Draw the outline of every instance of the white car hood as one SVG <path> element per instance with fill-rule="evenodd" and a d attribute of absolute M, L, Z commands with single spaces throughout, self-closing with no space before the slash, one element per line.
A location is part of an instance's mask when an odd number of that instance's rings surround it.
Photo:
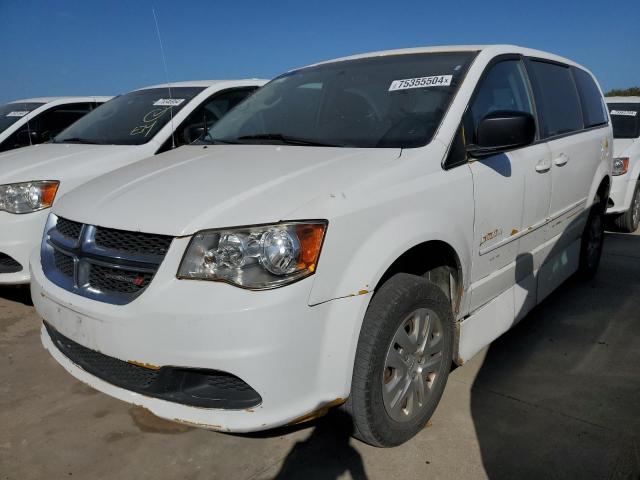
<path fill-rule="evenodd" d="M 41 144 L 39 145 L 11 150 L 0 155 L 0 184 L 15 183 L 36 180 L 60 180 L 63 187 L 65 178 L 77 176 L 81 172 L 93 171 L 97 164 L 104 162 L 105 157 L 139 148 L 134 146 L 95 145 L 75 144 Z"/>
<path fill-rule="evenodd" d="M 614 139 L 614 143 L 613 154 L 614 157 L 618 157 L 622 156 L 626 153 L 625 151 L 631 147 L 637 139 L 628 139 L 621 138 L 617 139 Z"/>
<path fill-rule="evenodd" d="M 178 236 L 189 235 L 203 229 L 267 223 L 290 219 L 288 215 L 313 199 L 352 186 L 369 173 L 400 156 L 400 149 L 361 149 L 260 145 L 232 145 L 228 146 L 187 146 L 136 163 L 96 179 L 79 187 L 58 201 L 53 213 L 79 222 L 114 228 Z"/>

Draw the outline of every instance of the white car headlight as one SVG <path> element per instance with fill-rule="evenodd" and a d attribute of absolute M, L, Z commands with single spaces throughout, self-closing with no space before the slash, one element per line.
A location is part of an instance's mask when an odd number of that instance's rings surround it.
<path fill-rule="evenodd" d="M 29 213 L 51 207 L 55 198 L 59 185 L 59 181 L 32 181 L 28 182 L 0 185 L 0 211 L 5 211 L 15 214 L 22 214 Z"/>
<path fill-rule="evenodd" d="M 628 172 L 629 158 L 627 157 L 622 157 L 618 158 L 613 158 L 613 166 L 612 175 L 617 176 L 623 175 Z"/>
<path fill-rule="evenodd" d="M 327 225 L 327 221 L 311 221 L 307 222 L 290 222 L 263 226 L 201 231 L 194 235 L 182 260 L 178 273 L 178 278 L 227 282 L 244 288 L 255 289 L 267 289 L 279 287 L 301 279 L 314 273 L 316 268 Z"/>

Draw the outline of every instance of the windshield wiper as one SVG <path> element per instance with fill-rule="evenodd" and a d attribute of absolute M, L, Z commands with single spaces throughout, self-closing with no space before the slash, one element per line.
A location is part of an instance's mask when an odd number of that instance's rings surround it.
<path fill-rule="evenodd" d="M 54 139 L 54 143 L 69 143 L 88 144 L 92 144 L 97 145 L 101 143 L 94 141 L 77 137 L 69 137 L 71 138 L 60 139 L 62 140 Z"/>
<path fill-rule="evenodd" d="M 238 140 L 268 140 L 278 142 L 285 144 L 294 145 L 316 146 L 329 147 L 341 147 L 341 145 L 331 144 L 300 138 L 283 135 L 279 133 L 268 133 L 264 134 L 247 135 L 236 138 Z"/>

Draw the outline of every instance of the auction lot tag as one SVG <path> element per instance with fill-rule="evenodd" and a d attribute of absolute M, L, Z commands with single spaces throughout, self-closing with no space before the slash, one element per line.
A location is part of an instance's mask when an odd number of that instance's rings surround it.
<path fill-rule="evenodd" d="M 10 112 L 5 116 L 10 117 L 22 117 L 28 114 L 30 112 L 28 111 L 14 111 Z"/>
<path fill-rule="evenodd" d="M 393 80 L 388 91 L 393 91 L 416 88 L 421 88 L 443 86 L 449 86 L 451 83 L 452 75 L 441 75 L 437 76 L 433 76 L 416 78 Z"/>
<path fill-rule="evenodd" d="M 637 111 L 633 111 L 615 110 L 611 110 L 610 113 L 610 115 L 629 116 L 635 116 L 639 113 Z"/>
<path fill-rule="evenodd" d="M 177 106 L 184 102 L 186 100 L 184 99 L 159 99 L 152 104 L 155 106 Z"/>

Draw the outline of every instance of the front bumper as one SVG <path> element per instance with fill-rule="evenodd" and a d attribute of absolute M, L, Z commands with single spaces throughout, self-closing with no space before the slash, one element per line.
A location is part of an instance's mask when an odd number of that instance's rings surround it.
<path fill-rule="evenodd" d="M 195 407 L 145 395 L 112 384 L 90 373 L 73 362 L 56 347 L 43 326 L 42 342 L 56 360 L 76 378 L 111 396 L 147 408 L 160 417 L 217 430 L 240 432 L 261 430 L 296 422 L 300 418 L 344 400 L 348 396 L 359 329 L 370 295 L 366 295 L 334 300 L 312 307 L 307 304 L 313 277 L 282 288 L 268 291 L 249 291 L 221 283 L 175 279 L 175 273 L 188 239 L 176 239 L 154 279 L 145 292 L 130 304 L 119 306 L 88 299 L 62 289 L 44 277 L 37 250 L 31 258 L 32 297 L 38 313 L 62 335 L 87 348 L 117 359 L 155 368 L 168 366 L 221 371 L 237 376 L 258 392 L 263 402 L 253 408 L 233 409 Z"/>
<path fill-rule="evenodd" d="M 12 214 L 5 212 L 0 212 L 0 253 L 7 255 L 19 263 L 22 268 L 19 271 L 11 273 L 0 273 L 0 284 L 24 284 L 29 283 L 30 279 L 29 267 L 29 259 L 34 249 L 40 245 L 49 209 L 45 209 L 37 212 L 20 215 Z"/>
<path fill-rule="evenodd" d="M 626 174 L 612 177 L 612 183 L 609 197 L 613 204 L 614 205 L 607 209 L 607 214 L 616 214 L 626 212 L 630 208 L 636 184 L 636 179 L 631 177 L 629 173 Z"/>

